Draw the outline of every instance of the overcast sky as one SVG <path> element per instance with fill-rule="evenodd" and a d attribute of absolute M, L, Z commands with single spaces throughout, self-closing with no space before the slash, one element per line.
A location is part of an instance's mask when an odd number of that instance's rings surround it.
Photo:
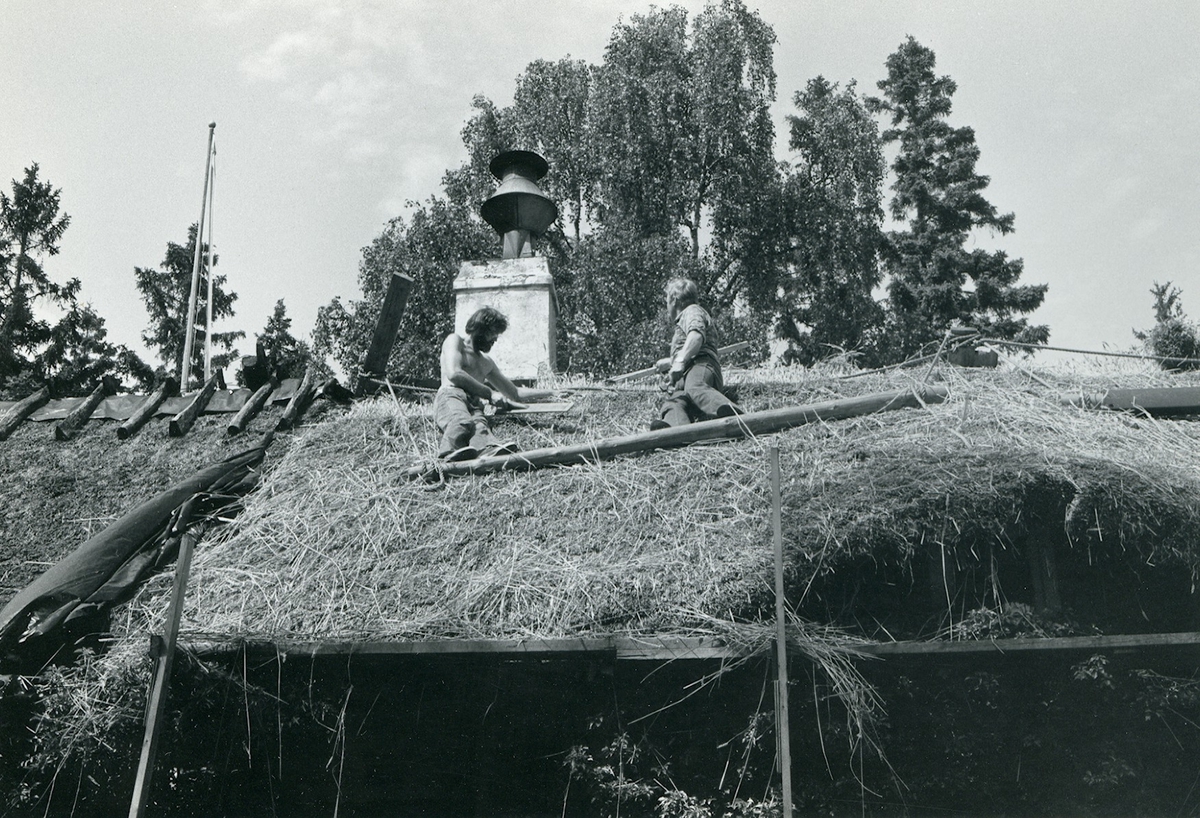
<path fill-rule="evenodd" d="M 475 93 L 508 105 L 517 75 L 533 60 L 572 57 L 599 63 L 614 23 L 651 7 L 637 0 L 386 1 L 312 0 L 200 0 L 190 3 L 59 0 L 0 0 L 0 90 L 0 177 L 6 190 L 32 161 L 61 193 L 71 224 L 47 270 L 59 282 L 77 275 L 84 295 L 107 320 L 112 340 L 138 348 L 147 317 L 134 286 L 134 266 L 159 267 L 168 241 L 181 242 L 200 213 L 208 123 L 216 120 L 217 166 L 213 236 L 222 271 L 239 296 L 236 318 L 219 328 L 245 330 L 247 352 L 279 298 L 284 298 L 298 335 L 309 334 L 318 307 L 336 296 L 358 298 L 356 274 L 361 251 L 408 202 L 436 194 L 443 172 L 466 158 L 459 136 Z M 1049 294 L 1033 320 L 1051 325 L 1051 345 L 1124 350 L 1133 344 L 1131 330 L 1152 325 L 1150 285 L 1170 279 L 1182 289 L 1184 311 L 1200 319 L 1200 5 L 1194 2 L 1017 0 L 994 2 L 748 0 L 776 31 L 777 144 L 787 159 L 784 117 L 793 110 L 791 96 L 816 74 L 873 94 L 888 55 L 910 34 L 937 54 L 937 70 L 958 82 L 950 124 L 975 128 L 992 204 L 1017 216 L 1014 235 L 981 241 L 1025 260 L 1025 283 L 1049 283 Z M 704 2 L 679 2 L 694 16 Z"/>

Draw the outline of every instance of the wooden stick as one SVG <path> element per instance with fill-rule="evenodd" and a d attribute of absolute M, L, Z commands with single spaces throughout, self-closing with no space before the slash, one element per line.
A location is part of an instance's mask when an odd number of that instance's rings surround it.
<path fill-rule="evenodd" d="M 299 421 L 314 393 L 313 376 L 311 366 L 305 370 L 301 381 L 276 426 L 277 431 L 291 430 Z"/>
<path fill-rule="evenodd" d="M 413 285 L 413 278 L 397 273 L 391 277 L 379 318 L 361 368 L 362 374 L 357 380 L 355 391 L 361 397 L 366 386 L 366 381 L 362 375 L 372 378 L 383 377 L 390 354 L 393 347 L 409 294 Z"/>
<path fill-rule="evenodd" d="M 155 673 L 148 701 L 144 737 L 130 810 L 130 818 L 139 818 L 144 814 L 148 799 L 154 764 L 160 732 L 159 728 L 169 689 L 170 675 L 175 651 L 180 620 L 196 535 L 190 530 L 185 530 L 181 537 L 171 598 L 163 637 L 159 639 L 152 637 L 152 645 L 155 649 Z"/>
<path fill-rule="evenodd" d="M 0 441 L 6 440 L 20 423 L 49 401 L 50 393 L 48 386 L 43 386 L 10 408 L 0 423 Z"/>
<path fill-rule="evenodd" d="M 776 728 L 782 786 L 783 818 L 792 818 L 792 789 L 790 743 L 790 719 L 789 710 L 786 617 L 781 512 L 781 496 L 779 450 L 778 442 L 774 439 L 770 448 L 775 579 L 777 692 Z"/>
<path fill-rule="evenodd" d="M 749 413 L 665 429 L 559 447 L 537 449 L 510 455 L 488 457 L 454 463 L 438 463 L 434 466 L 415 466 L 404 472 L 409 479 L 428 477 L 438 474 L 449 476 L 488 473 L 507 470 L 528 470 L 546 466 L 598 462 L 622 455 L 683 446 L 702 441 L 735 439 L 773 433 L 819 420 L 838 420 L 895 409 L 920 407 L 928 403 L 939 403 L 946 399 L 949 391 L 944 387 L 927 387 L 918 392 L 906 390 Z"/>
<path fill-rule="evenodd" d="M 219 370 L 216 374 L 212 375 L 187 406 L 169 421 L 169 437 L 180 437 L 186 434 L 209 403 L 222 378 L 221 372 Z"/>
<path fill-rule="evenodd" d="M 614 376 L 606 379 L 606 382 L 614 383 L 618 383 L 654 375 L 658 372 L 657 366 L 654 366 L 632 372 Z M 734 354 L 750 347 L 750 342 L 744 341 L 718 348 L 718 354 L 722 356 L 726 356 Z"/>
<path fill-rule="evenodd" d="M 106 397 L 116 394 L 118 387 L 118 382 L 110 376 L 105 376 L 102 381 L 85 400 L 56 425 L 55 430 L 56 439 L 60 441 L 69 441 L 90 417 L 100 403 Z"/>
<path fill-rule="evenodd" d="M 269 395 L 273 392 L 277 385 L 274 380 L 269 380 L 258 388 L 234 417 L 227 426 L 227 432 L 230 436 L 244 431 L 249 422 L 257 415 L 265 403 Z"/>
<path fill-rule="evenodd" d="M 118 427 L 117 432 L 118 439 L 123 440 L 127 439 L 135 433 L 155 414 L 167 397 L 175 396 L 178 392 L 178 382 L 172 377 L 168 376 L 157 388 L 138 408 L 133 415 Z"/>

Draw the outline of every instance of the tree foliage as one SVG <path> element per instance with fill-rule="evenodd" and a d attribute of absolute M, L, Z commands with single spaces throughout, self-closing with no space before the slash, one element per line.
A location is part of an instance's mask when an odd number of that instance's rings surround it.
<path fill-rule="evenodd" d="M 955 322 L 974 326 L 986 335 L 1035 343 L 1048 341 L 1048 327 L 1031 325 L 1023 315 L 1036 309 L 1044 300 L 1046 285 L 1018 285 L 1024 267 L 1021 259 L 1009 259 L 1003 251 L 967 250 L 967 243 L 972 231 L 981 228 L 1003 235 L 1013 232 L 1014 214 L 1001 214 L 984 196 L 990 178 L 975 171 L 980 152 L 971 127 L 952 127 L 946 122 L 957 87 L 952 78 L 935 74 L 935 53 L 910 37 L 886 60 L 887 78 L 877 84 L 883 95 L 866 99 L 868 108 L 891 119 L 882 135 L 884 142 L 897 144 L 891 211 L 892 218 L 906 223 L 906 229 L 889 232 L 885 256 L 889 282 L 889 337 L 892 358 L 904 357 L 937 340 Z"/>
<path fill-rule="evenodd" d="M 878 254 L 882 240 L 882 185 L 885 169 L 877 125 L 857 96 L 853 82 L 845 90 L 819 76 L 793 97 L 798 113 L 788 117 L 790 129 L 789 147 L 796 152 L 797 162 L 787 173 L 783 196 L 786 213 L 784 232 L 789 238 L 790 262 L 775 275 L 762 277 L 769 290 L 759 299 L 775 309 L 778 337 L 789 341 L 785 360 L 810 363 L 840 352 L 858 352 L 872 361 L 884 315 L 872 292 L 881 283 Z"/>
<path fill-rule="evenodd" d="M 1200 331 L 1187 317 L 1183 311 L 1181 299 L 1182 292 L 1169 281 L 1160 285 L 1156 280 L 1150 291 L 1154 301 L 1153 306 L 1155 325 L 1148 331 L 1134 331 L 1135 337 L 1142 341 L 1152 354 L 1161 358 L 1160 364 L 1166 370 L 1200 370 Z"/>
<path fill-rule="evenodd" d="M 444 336 L 454 330 L 454 305 L 453 280 L 463 260 L 496 257 L 499 249 L 494 232 L 464 206 L 433 197 L 415 210 L 408 220 L 398 217 L 391 220 L 381 235 L 362 251 L 358 280 L 363 297 L 344 306 L 339 298 L 319 310 L 313 337 L 313 351 L 318 358 L 331 357 L 349 377 L 357 374 L 377 323 L 392 274 L 409 275 L 414 281 L 388 365 L 388 374 L 400 381 L 425 380 L 437 377 L 440 345 Z"/>
<path fill-rule="evenodd" d="M 135 267 L 136 285 L 147 310 L 150 321 L 142 336 L 143 341 L 157 352 L 162 365 L 159 370 L 173 376 L 180 372 L 183 359 L 188 308 L 197 236 L 197 224 L 192 224 L 188 230 L 187 244 L 182 245 L 169 241 L 160 269 Z M 213 332 L 213 370 L 223 370 L 238 354 L 234 344 L 246 335 L 243 331 Z M 214 274 L 213 279 L 212 313 L 214 322 L 233 317 L 237 294 L 226 289 L 227 284 L 225 275 Z M 207 245 L 202 245 L 200 279 L 196 302 L 197 316 L 206 316 L 208 298 L 206 282 L 210 274 Z M 191 377 L 203 378 L 204 346 L 202 334 L 198 332 L 190 366 Z M 211 263 L 215 266 L 217 260 L 214 256 Z"/>

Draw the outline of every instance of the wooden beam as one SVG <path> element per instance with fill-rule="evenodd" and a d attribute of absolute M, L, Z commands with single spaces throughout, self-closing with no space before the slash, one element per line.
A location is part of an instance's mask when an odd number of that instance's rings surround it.
<path fill-rule="evenodd" d="M 219 384 L 223 383 L 223 377 L 220 371 L 211 376 L 201 389 L 197 392 L 190 403 L 169 421 L 169 437 L 180 437 L 186 434 L 192 427 L 199 416 L 207 406 Z"/>
<path fill-rule="evenodd" d="M 227 432 L 230 436 L 244 431 L 249 422 L 256 416 L 263 406 L 271 392 L 276 388 L 277 384 L 272 378 L 259 387 L 227 425 Z"/>
<path fill-rule="evenodd" d="M 178 394 L 179 385 L 175 378 L 168 375 L 152 394 L 147 397 L 130 418 L 120 425 L 117 430 L 117 437 L 121 440 L 127 439 L 137 432 L 157 411 L 165 400 Z"/>
<path fill-rule="evenodd" d="M 606 379 L 606 382 L 613 383 L 619 383 L 651 376 L 659 372 L 655 365 L 647 368 L 619 375 Z M 747 341 L 744 341 L 718 348 L 718 356 L 729 356 L 737 353 L 749 348 L 751 344 Z"/>
<path fill-rule="evenodd" d="M 309 658 L 328 656 L 455 656 L 489 654 L 506 656 L 525 655 L 541 658 L 601 653 L 625 660 L 700 660 L 729 659 L 745 655 L 744 651 L 729 646 L 715 637 L 614 637 L 539 639 L 453 639 L 418 641 L 299 641 L 187 640 L 184 644 L 188 650 L 201 657 L 227 655 L 245 650 L 272 655 L 278 653 Z"/>
<path fill-rule="evenodd" d="M 490 655 L 507 657 L 564 658 L 581 654 L 608 654 L 617 659 L 633 661 L 725 660 L 769 654 L 772 642 L 762 642 L 757 650 L 729 644 L 717 637 L 662 636 L 635 637 L 623 636 L 537 639 L 447 639 L 410 641 L 298 640 L 183 638 L 180 645 L 201 658 L 218 658 L 246 652 L 268 656 L 281 654 L 306 658 L 355 656 L 374 657 L 443 657 Z M 847 652 L 865 659 L 895 657 L 930 657 L 985 654 L 995 655 L 1154 649 L 1200 649 L 1200 632 L 1185 632 L 1081 637 L 1021 638 L 969 641 L 908 641 L 881 643 L 847 643 Z M 803 645 L 795 639 L 788 640 L 792 663 L 803 654 Z"/>
<path fill-rule="evenodd" d="M 455 463 L 439 463 L 411 467 L 404 473 L 409 479 L 480 474 L 502 471 L 528 470 L 553 465 L 574 465 L 601 461 L 623 455 L 684 446 L 703 441 L 728 440 L 774 433 L 811 422 L 843 419 L 896 409 L 920 407 L 928 403 L 940 403 L 948 396 L 948 390 L 943 387 L 928 387 L 919 391 L 905 390 L 741 414 L 736 416 L 694 423 L 689 425 L 558 447 L 531 450 L 510 455 L 487 457 Z"/>
<path fill-rule="evenodd" d="M 276 426 L 277 431 L 289 430 L 298 425 L 300 418 L 315 395 L 314 378 L 311 367 L 307 367 L 300 383 L 285 409 Z"/>
<path fill-rule="evenodd" d="M 87 421 L 100 403 L 106 397 L 116 394 L 119 387 L 119 382 L 110 376 L 104 376 L 101 382 L 86 399 L 55 426 L 55 438 L 60 441 L 67 441 L 73 438 L 78 431 Z"/>
<path fill-rule="evenodd" d="M 48 402 L 50 397 L 50 391 L 47 386 L 43 386 L 11 407 L 0 422 L 0 441 L 6 440 L 19 424 Z"/>
<path fill-rule="evenodd" d="M 381 378 L 385 375 L 388 360 L 397 335 L 408 297 L 413 285 L 413 279 L 403 274 L 393 274 L 390 280 L 379 318 L 376 324 L 372 338 L 361 367 L 361 374 L 356 380 L 355 393 L 361 396 L 367 384 L 364 374 L 368 378 Z"/>

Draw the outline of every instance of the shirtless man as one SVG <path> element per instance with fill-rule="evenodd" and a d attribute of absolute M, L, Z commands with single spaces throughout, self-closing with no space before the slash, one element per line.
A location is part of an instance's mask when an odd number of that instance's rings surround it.
<path fill-rule="evenodd" d="M 443 342 L 440 359 L 441 383 L 433 404 L 434 419 L 442 435 L 438 453 L 440 459 L 451 461 L 472 459 L 481 455 L 509 454 L 516 451 L 514 444 L 500 444 L 492 435 L 489 423 L 484 414 L 484 401 L 489 402 L 498 410 L 522 409 L 527 407 L 522 401 L 541 400 L 554 397 L 556 392 L 516 386 L 503 374 L 487 354 L 508 325 L 507 318 L 493 307 L 482 307 L 470 317 L 465 326 L 466 339 L 455 333 L 449 334 Z"/>

